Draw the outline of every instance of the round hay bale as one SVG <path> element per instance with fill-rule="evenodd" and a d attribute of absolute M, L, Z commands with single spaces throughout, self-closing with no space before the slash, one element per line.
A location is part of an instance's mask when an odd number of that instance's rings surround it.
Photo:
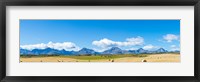
<path fill-rule="evenodd" d="M 147 62 L 147 60 L 143 59 L 142 62 Z"/>
<path fill-rule="evenodd" d="M 110 62 L 114 62 L 114 58 L 113 60 Z"/>

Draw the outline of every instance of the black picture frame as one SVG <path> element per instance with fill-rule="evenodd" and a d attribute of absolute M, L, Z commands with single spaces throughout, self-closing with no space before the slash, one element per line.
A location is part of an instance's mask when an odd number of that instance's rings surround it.
<path fill-rule="evenodd" d="M 200 66 L 199 68 L 200 60 L 200 54 L 198 49 L 200 46 L 199 41 L 200 43 L 200 20 L 200 1 L 198 0 L 0 0 L 0 80 L 3 82 L 200 82 Z M 194 65 L 195 63 L 194 72 L 194 76 L 49 76 L 6 76 L 6 25 L 6 6 L 159 6 L 194 6 L 194 21 L 195 33 L 194 31 L 195 39 L 195 45 L 194 50 L 195 48 L 195 52 Z"/>

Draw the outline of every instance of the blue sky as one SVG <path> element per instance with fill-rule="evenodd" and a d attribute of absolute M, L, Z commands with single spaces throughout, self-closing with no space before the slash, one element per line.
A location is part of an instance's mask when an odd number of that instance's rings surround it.
<path fill-rule="evenodd" d="M 166 49 L 169 50 L 179 50 L 180 43 L 179 39 L 180 35 L 180 20 L 20 20 L 20 48 L 31 49 L 39 48 L 42 49 L 47 47 L 51 47 L 57 49 L 74 50 L 78 50 L 84 47 L 100 51 L 116 46 L 121 48 L 124 49 L 131 49 L 144 48 L 150 50 L 156 49 L 161 47 Z"/>

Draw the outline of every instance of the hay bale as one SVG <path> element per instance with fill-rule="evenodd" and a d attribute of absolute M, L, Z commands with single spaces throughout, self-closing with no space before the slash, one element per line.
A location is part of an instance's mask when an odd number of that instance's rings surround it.
<path fill-rule="evenodd" d="M 56 61 L 60 62 L 62 61 L 58 60 Z"/>
<path fill-rule="evenodd" d="M 110 62 L 114 62 L 114 58 L 113 60 Z"/>
<path fill-rule="evenodd" d="M 142 62 L 147 62 L 147 60 L 143 59 Z"/>

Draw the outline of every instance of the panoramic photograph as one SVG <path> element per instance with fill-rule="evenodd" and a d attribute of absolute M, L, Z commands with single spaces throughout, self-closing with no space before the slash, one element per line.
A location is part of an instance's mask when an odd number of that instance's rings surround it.
<path fill-rule="evenodd" d="M 39 20 L 33 19 L 35 20 L 27 19 L 20 19 L 20 45 L 19 47 L 20 51 L 19 56 L 20 54 L 19 63 L 28 62 L 67 62 L 108 62 L 112 63 L 119 62 L 164 62 L 181 62 L 180 45 L 180 20 L 125 20 L 119 19 L 111 20 L 107 19 L 101 20 L 75 20 L 77 19 L 71 20 L 43 20 L 37 19 Z"/>

